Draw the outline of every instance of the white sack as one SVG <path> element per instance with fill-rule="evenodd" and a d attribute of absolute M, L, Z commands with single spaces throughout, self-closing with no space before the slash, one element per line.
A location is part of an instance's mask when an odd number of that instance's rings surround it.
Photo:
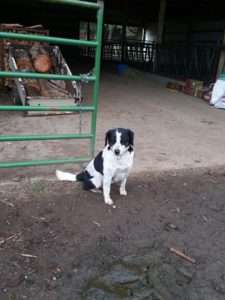
<path fill-rule="evenodd" d="M 218 80 L 217 80 L 213 88 L 212 95 L 212 97 L 210 101 L 210 104 L 215 105 L 216 102 L 220 100 L 224 95 L 225 97 L 225 81 L 220 79 Z"/>

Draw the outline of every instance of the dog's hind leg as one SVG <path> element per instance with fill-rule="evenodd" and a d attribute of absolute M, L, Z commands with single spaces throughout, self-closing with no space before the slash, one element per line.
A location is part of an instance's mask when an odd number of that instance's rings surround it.
<path fill-rule="evenodd" d="M 90 189 L 90 191 L 97 194 L 98 192 L 98 194 L 102 194 L 102 190 L 96 189 Z"/>
<path fill-rule="evenodd" d="M 87 190 L 91 190 L 96 188 L 95 184 L 92 182 L 92 178 L 93 178 L 89 173 L 87 170 L 83 172 L 85 173 L 83 175 L 84 189 Z"/>
<path fill-rule="evenodd" d="M 84 173 L 86 172 L 82 172 L 80 173 L 74 176 L 76 176 L 76 181 L 84 181 Z"/>

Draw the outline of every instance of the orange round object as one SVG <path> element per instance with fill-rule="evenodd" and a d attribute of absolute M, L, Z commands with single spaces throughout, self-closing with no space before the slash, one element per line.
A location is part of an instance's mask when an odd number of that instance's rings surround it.
<path fill-rule="evenodd" d="M 53 61 L 52 60 L 49 56 L 45 55 L 39 55 L 37 56 L 36 56 L 33 62 L 33 65 L 36 71 L 40 73 L 44 73 L 49 72 L 53 65 Z"/>
<path fill-rule="evenodd" d="M 17 60 L 17 66 L 19 69 L 22 68 L 31 66 L 31 62 L 26 60 L 21 60 L 23 59 L 19 60 L 21 59 Z"/>

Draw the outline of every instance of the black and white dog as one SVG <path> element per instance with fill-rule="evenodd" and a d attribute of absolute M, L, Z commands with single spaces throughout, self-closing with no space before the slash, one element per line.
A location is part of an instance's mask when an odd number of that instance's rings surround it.
<path fill-rule="evenodd" d="M 105 204 L 113 205 L 113 202 L 110 196 L 111 183 L 116 182 L 120 182 L 120 195 L 127 195 L 125 187 L 128 176 L 133 164 L 134 152 L 133 148 L 134 142 L 134 134 L 131 130 L 122 128 L 118 128 L 110 130 L 106 133 L 105 140 L 105 147 L 87 166 L 84 171 L 76 175 L 70 173 L 64 172 L 57 170 L 56 175 L 59 180 L 66 181 L 84 181 L 84 190 L 103 188 L 103 193 Z"/>

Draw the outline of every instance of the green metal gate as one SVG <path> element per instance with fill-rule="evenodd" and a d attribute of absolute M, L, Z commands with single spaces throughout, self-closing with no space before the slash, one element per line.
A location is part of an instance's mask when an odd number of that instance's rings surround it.
<path fill-rule="evenodd" d="M 93 158 L 95 145 L 96 126 L 98 102 L 99 88 L 100 63 L 101 57 L 101 43 L 102 37 L 103 15 L 104 8 L 102 0 L 96 3 L 74 0 L 53 0 L 52 2 L 72 5 L 97 10 L 96 41 L 91 41 L 77 40 L 64 38 L 50 37 L 35 35 L 21 34 L 4 32 L 0 32 L 0 38 L 27 40 L 37 41 L 76 46 L 95 47 L 95 61 L 94 76 L 86 76 L 86 80 L 94 82 L 94 87 L 92 105 L 90 106 L 73 107 L 69 106 L 60 106 L 56 108 L 41 106 L 0 106 L 0 111 L 46 111 L 50 110 L 63 111 L 90 111 L 92 115 L 91 120 L 91 133 L 75 134 L 62 134 L 40 135 L 10 136 L 0 136 L 0 142 L 13 141 L 49 140 L 70 139 L 90 139 L 90 153 L 88 157 L 68 158 L 62 159 L 33 161 L 11 162 L 0 162 L 0 168 L 5 168 L 40 165 L 59 164 L 66 163 L 83 162 L 88 161 Z M 42 74 L 30 73 L 16 72 L 0 71 L 0 77 L 23 78 L 48 79 L 63 80 L 72 80 L 81 81 L 83 76 L 75 75 Z"/>

